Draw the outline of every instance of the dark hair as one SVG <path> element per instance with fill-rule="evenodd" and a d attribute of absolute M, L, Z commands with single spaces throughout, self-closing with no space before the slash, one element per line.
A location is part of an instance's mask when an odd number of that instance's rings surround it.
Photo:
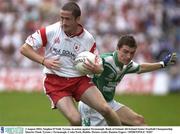
<path fill-rule="evenodd" d="M 129 46 L 129 47 L 133 48 L 137 48 L 137 45 L 135 40 L 133 36 L 129 35 L 123 35 L 119 40 L 117 45 L 117 49 L 121 48 L 123 45 Z"/>
<path fill-rule="evenodd" d="M 73 16 L 76 18 L 80 16 L 81 16 L 81 11 L 79 6 L 74 2 L 69 2 L 65 4 L 62 8 L 62 10 L 64 10 L 71 11 Z"/>

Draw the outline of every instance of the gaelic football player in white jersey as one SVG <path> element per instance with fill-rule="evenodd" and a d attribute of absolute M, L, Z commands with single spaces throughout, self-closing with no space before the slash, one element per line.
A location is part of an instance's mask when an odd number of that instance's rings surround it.
<path fill-rule="evenodd" d="M 25 42 L 20 49 L 21 53 L 25 56 L 34 61 L 44 66 L 44 71 L 45 75 L 44 86 L 45 92 L 49 98 L 52 102 L 52 108 L 56 108 L 63 113 L 63 114 L 69 121 L 71 125 L 81 125 L 81 119 L 80 114 L 74 104 L 74 98 L 77 102 L 80 100 L 95 109 L 103 115 L 109 125 L 121 125 L 121 121 L 119 119 L 117 114 L 107 103 L 101 93 L 88 77 L 84 76 L 77 71 L 74 66 L 74 60 L 78 54 L 84 51 L 89 51 L 94 53 L 96 49 L 95 41 L 92 35 L 85 29 L 80 25 L 80 21 L 81 11 L 78 5 L 74 2 L 67 2 L 62 8 L 60 12 L 60 21 L 56 23 L 36 31 L 36 32 L 28 37 Z M 42 56 L 36 51 L 42 47 L 46 48 L 45 49 L 45 54 L 46 55 Z M 99 73 L 101 71 L 100 67 L 93 72 Z"/>
<path fill-rule="evenodd" d="M 152 71 L 163 68 L 171 64 L 174 64 L 176 60 L 176 53 L 172 53 L 166 56 L 163 60 L 163 61 L 155 63 L 148 63 L 138 64 L 136 63 L 132 60 L 136 51 L 137 46 L 135 40 L 132 35 L 131 37 L 130 35 L 126 35 L 121 37 L 117 45 L 117 50 L 112 53 L 110 53 L 102 54 L 101 57 L 103 61 L 103 66 L 104 70 L 101 74 L 97 75 L 94 75 L 93 80 L 95 84 L 99 89 L 108 103 L 116 112 L 121 120 L 123 124 L 130 125 L 140 126 L 146 125 L 145 121 L 143 116 L 138 114 L 131 109 L 124 105 L 119 103 L 114 100 L 115 90 L 116 86 L 126 74 L 131 73 L 143 73 Z M 88 106 L 82 102 L 80 102 L 78 107 L 82 117 L 82 125 L 85 126 L 106 126 L 107 124 L 102 115 L 92 108 Z M 86 67 L 90 69 L 97 68 L 96 65 L 90 64 L 87 62 L 87 66 Z"/>

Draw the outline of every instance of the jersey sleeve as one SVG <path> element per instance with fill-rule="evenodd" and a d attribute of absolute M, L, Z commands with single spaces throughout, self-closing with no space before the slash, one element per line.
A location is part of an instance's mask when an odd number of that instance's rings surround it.
<path fill-rule="evenodd" d="M 90 46 L 90 52 L 94 53 L 95 55 L 99 55 L 99 52 L 96 45 L 96 44 L 95 40 L 92 36 L 90 40 L 90 44 L 91 48 Z"/>
<path fill-rule="evenodd" d="M 90 52 L 96 54 L 94 55 L 99 55 L 98 48 L 97 50 L 96 42 L 93 36 L 88 32 L 87 31 L 87 35 L 86 38 L 87 36 L 85 44 L 86 42 L 87 46 L 88 47 Z"/>
<path fill-rule="evenodd" d="M 97 49 L 96 42 L 95 41 L 91 43 L 93 44 L 90 50 L 90 52 L 94 53 L 95 55 L 99 55 L 99 53 Z"/>
<path fill-rule="evenodd" d="M 140 65 L 137 63 L 133 61 L 132 61 L 131 65 L 132 64 L 130 68 L 128 69 L 127 74 L 130 73 L 138 73 L 140 70 Z"/>
<path fill-rule="evenodd" d="M 32 48 L 36 50 L 46 45 L 47 41 L 46 32 L 46 28 L 42 28 L 36 31 L 36 32 L 29 36 L 27 38 L 25 42 L 26 43 L 32 47 Z"/>

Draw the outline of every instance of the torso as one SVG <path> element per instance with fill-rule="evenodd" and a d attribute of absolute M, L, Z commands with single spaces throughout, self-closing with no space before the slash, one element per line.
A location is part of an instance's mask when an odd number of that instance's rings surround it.
<path fill-rule="evenodd" d="M 118 62 L 116 58 L 116 52 L 102 55 L 103 61 L 104 70 L 100 76 L 95 76 L 93 79 L 94 82 L 100 90 L 107 101 L 111 101 L 114 97 L 115 91 L 117 84 L 121 81 L 125 74 L 130 73 L 135 73 L 139 71 L 139 65 L 136 63 L 132 61 L 127 65 L 128 66 L 122 65 L 120 66 L 115 63 Z"/>
<path fill-rule="evenodd" d="M 61 67 L 59 71 L 51 70 L 47 68 L 44 68 L 44 73 L 49 73 L 58 75 L 64 77 L 78 77 L 82 75 L 74 68 L 74 61 L 76 57 L 80 52 L 85 51 L 92 51 L 93 53 L 94 49 L 96 49 L 95 45 L 95 41 L 91 34 L 86 30 L 84 28 L 83 31 L 80 35 L 72 37 L 68 37 L 61 28 L 59 21 L 58 23 L 56 23 L 47 27 L 46 28 L 46 32 L 47 42 L 45 48 L 45 57 L 48 58 L 57 58 L 58 56 L 60 63 L 60 67 Z M 35 44 L 36 46 L 38 45 L 42 45 L 43 39 L 43 38 L 36 33 L 35 32 L 33 36 L 38 40 L 40 40 L 40 43 Z"/>

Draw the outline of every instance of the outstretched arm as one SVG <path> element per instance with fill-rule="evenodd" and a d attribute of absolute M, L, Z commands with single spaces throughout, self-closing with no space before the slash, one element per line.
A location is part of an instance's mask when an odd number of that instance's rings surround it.
<path fill-rule="evenodd" d="M 146 63 L 140 64 L 140 71 L 137 73 L 141 73 L 150 72 L 156 70 L 163 68 L 162 67 L 161 63 L 157 62 L 159 63 Z"/>
<path fill-rule="evenodd" d="M 175 64 L 176 60 L 177 56 L 176 58 L 176 53 L 171 53 L 166 56 L 165 57 L 161 62 L 153 63 L 146 63 L 140 64 L 140 69 L 139 73 L 151 72 L 152 71 L 167 67 L 167 66 Z"/>

